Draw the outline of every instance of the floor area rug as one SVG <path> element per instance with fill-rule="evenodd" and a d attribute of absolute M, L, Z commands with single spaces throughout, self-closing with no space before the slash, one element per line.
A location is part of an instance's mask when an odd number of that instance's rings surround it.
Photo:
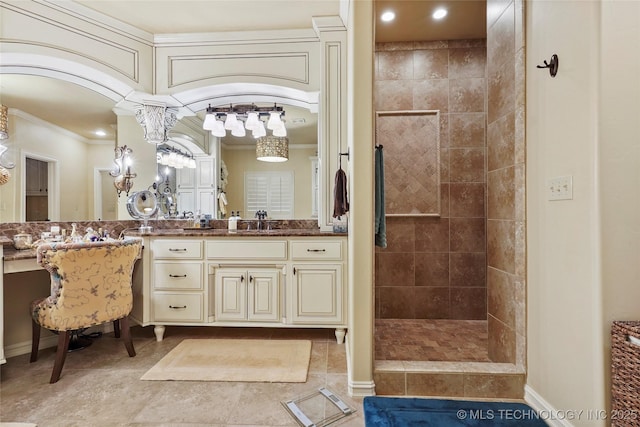
<path fill-rule="evenodd" d="M 261 382 L 306 382 L 311 352 L 311 340 L 268 340 L 246 339 L 185 339 L 142 376 L 142 380 L 212 381 Z"/>
<path fill-rule="evenodd" d="M 536 411 L 526 404 L 511 402 L 496 402 L 411 398 L 402 398 L 380 397 L 365 397 L 363 403 L 366 427 L 398 427 L 402 426 L 421 427 L 432 427 L 484 426 L 488 427 L 501 426 L 543 427 L 548 425 L 538 416 Z"/>

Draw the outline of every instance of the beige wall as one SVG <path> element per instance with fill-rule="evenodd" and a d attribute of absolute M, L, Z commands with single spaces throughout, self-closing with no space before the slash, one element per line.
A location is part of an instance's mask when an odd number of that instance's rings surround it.
<path fill-rule="evenodd" d="M 640 118 L 640 92 L 638 76 L 640 72 L 640 4 L 636 2 L 556 2 L 535 1 L 527 3 L 527 135 L 528 297 L 528 386 L 556 409 L 605 409 L 609 393 L 609 333 L 612 320 L 639 319 L 640 313 L 637 303 L 640 299 L 640 266 L 638 262 L 640 220 L 638 139 Z M 563 175 L 573 175 L 573 201 L 547 201 L 546 179 Z M 559 54 L 560 65 L 557 77 L 551 78 L 546 70 L 536 70 L 532 67 L 553 53 Z M 606 425 L 603 420 L 591 422 L 581 418 L 574 425 Z"/>
<path fill-rule="evenodd" d="M 23 155 L 30 155 L 57 164 L 57 173 L 59 177 L 59 196 L 60 216 L 56 218 L 50 214 L 50 219 L 79 220 L 88 218 L 88 197 L 90 193 L 87 180 L 87 147 L 82 138 L 21 112 L 14 111 L 9 115 L 10 131 L 11 138 L 6 142 L 16 164 L 15 168 L 10 170 L 12 177 L 8 183 L 0 187 L 0 221 L 5 222 L 19 221 L 19 217 L 22 168 L 21 159 Z M 53 194 L 52 188 L 48 194 Z"/>
<path fill-rule="evenodd" d="M 376 318 L 417 319 L 487 319 L 486 283 L 485 194 L 486 180 L 485 157 L 486 89 L 486 58 L 485 39 L 419 42 L 383 43 L 376 44 L 374 106 L 377 111 L 422 110 L 438 110 L 440 114 L 440 192 L 441 215 L 437 217 L 386 217 L 387 249 L 376 248 L 375 268 Z M 389 168 L 386 156 L 385 180 L 389 185 L 391 177 L 409 175 Z"/>

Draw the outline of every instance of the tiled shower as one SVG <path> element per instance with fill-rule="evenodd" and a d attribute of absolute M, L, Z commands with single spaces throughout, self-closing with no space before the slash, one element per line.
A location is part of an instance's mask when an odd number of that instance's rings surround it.
<path fill-rule="evenodd" d="M 374 100 L 376 111 L 438 110 L 440 115 L 440 175 L 441 207 L 440 216 L 387 216 L 387 248 L 375 248 L 375 276 L 376 359 L 394 359 L 393 350 L 399 359 L 410 353 L 412 360 L 481 361 L 514 364 L 520 373 L 526 364 L 525 289 L 526 266 L 525 233 L 524 83 L 523 3 L 514 1 L 494 7 L 487 21 L 487 39 L 382 43 L 376 44 Z M 444 347 L 451 348 L 451 354 L 444 354 Z"/>

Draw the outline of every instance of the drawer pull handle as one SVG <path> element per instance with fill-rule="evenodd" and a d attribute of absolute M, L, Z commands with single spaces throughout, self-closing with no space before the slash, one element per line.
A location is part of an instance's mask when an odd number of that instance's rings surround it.
<path fill-rule="evenodd" d="M 296 273 L 296 269 L 294 266 L 293 271 L 294 276 Z"/>
<path fill-rule="evenodd" d="M 188 250 L 185 248 L 169 248 L 168 250 L 171 252 L 185 252 Z"/>
<path fill-rule="evenodd" d="M 186 278 L 187 276 L 186 274 L 182 275 L 177 275 L 169 274 L 169 277 L 174 278 Z"/>
<path fill-rule="evenodd" d="M 169 308 L 172 309 L 186 309 L 187 307 L 186 305 L 182 306 L 175 306 L 169 305 Z"/>
<path fill-rule="evenodd" d="M 326 252 L 326 249 L 307 249 L 307 252 Z"/>

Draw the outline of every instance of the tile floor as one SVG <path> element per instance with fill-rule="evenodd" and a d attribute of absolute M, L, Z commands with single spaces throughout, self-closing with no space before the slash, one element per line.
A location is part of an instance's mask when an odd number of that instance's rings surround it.
<path fill-rule="evenodd" d="M 435 361 L 478 362 L 489 362 L 488 353 L 487 321 L 478 320 L 416 319 L 415 319 L 375 319 L 375 360 Z"/>
<path fill-rule="evenodd" d="M 346 357 L 345 346 L 337 344 L 332 330 L 188 327 L 168 327 L 163 342 L 156 342 L 151 328 L 132 327 L 137 356 L 129 359 L 123 344 L 109 333 L 97 339 L 89 348 L 68 354 L 60 381 L 55 384 L 49 384 L 55 348 L 41 349 L 38 361 L 31 364 L 27 354 L 10 358 L 0 369 L 0 422 L 35 422 L 40 427 L 57 427 L 190 426 L 293 426 L 298 425 L 281 405 L 281 401 L 305 395 L 322 386 L 328 387 L 344 399 L 357 412 L 333 424 L 344 426 L 365 426 L 361 398 L 350 398 L 347 392 Z M 269 383 L 140 381 L 140 377 L 184 338 L 217 338 L 310 339 L 313 343 L 307 383 Z"/>

